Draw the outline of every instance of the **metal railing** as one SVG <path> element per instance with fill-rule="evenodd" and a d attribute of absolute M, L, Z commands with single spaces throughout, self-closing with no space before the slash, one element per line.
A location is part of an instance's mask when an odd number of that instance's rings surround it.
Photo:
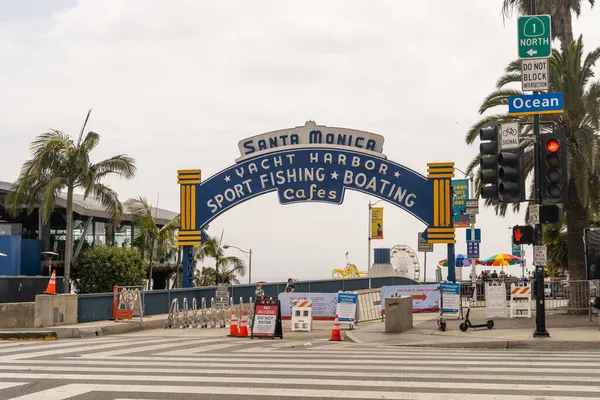
<path fill-rule="evenodd" d="M 357 323 L 376 320 L 383 319 L 381 311 L 381 293 L 380 289 L 369 289 L 358 291 L 357 308 L 357 317 L 356 319 Z"/>

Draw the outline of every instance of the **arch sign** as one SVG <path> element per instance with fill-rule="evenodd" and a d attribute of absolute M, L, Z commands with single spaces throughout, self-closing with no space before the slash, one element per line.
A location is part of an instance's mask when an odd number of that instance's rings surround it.
<path fill-rule="evenodd" d="M 181 223 L 179 234 L 179 245 L 184 247 L 184 287 L 191 286 L 193 274 L 193 246 L 199 245 L 207 236 L 205 230 L 209 223 L 223 213 L 235 206 L 253 198 L 267 193 L 276 192 L 280 203 L 284 205 L 305 202 L 318 202 L 342 205 L 346 190 L 355 190 L 384 200 L 408 212 L 427 226 L 423 236 L 429 243 L 445 243 L 452 252 L 447 258 L 454 261 L 455 230 L 453 224 L 451 186 L 451 180 L 454 176 L 454 162 L 428 163 L 428 175 L 424 176 L 404 166 L 389 160 L 383 153 L 384 136 L 358 130 L 320 126 L 309 120 L 304 126 L 270 132 L 241 140 L 238 145 L 241 154 L 234 164 L 202 182 L 200 170 L 178 170 L 178 183 L 180 187 Z M 454 268 L 449 269 L 450 276 L 453 280 Z"/>

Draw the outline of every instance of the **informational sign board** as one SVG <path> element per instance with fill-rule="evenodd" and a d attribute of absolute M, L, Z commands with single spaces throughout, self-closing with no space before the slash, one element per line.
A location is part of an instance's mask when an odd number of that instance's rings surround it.
<path fill-rule="evenodd" d="M 217 284 L 217 286 L 215 294 L 213 307 L 222 308 L 227 308 L 229 305 L 230 296 L 229 295 L 229 288 L 227 284 Z"/>
<path fill-rule="evenodd" d="M 507 294 L 506 290 L 505 283 L 497 283 L 495 282 L 486 284 L 485 289 L 486 313 L 486 318 L 499 317 L 505 318 L 507 313 L 507 303 L 506 305 Z"/>
<path fill-rule="evenodd" d="M 460 304 L 460 284 L 458 283 L 444 282 L 440 284 L 442 289 L 443 303 L 443 313 L 458 313 Z"/>
<path fill-rule="evenodd" d="M 479 258 L 480 256 L 479 246 L 479 242 L 470 240 L 471 241 L 467 241 L 467 257 L 470 258 Z"/>
<path fill-rule="evenodd" d="M 476 228 L 475 231 L 475 240 L 479 242 L 481 242 L 481 230 L 480 228 Z M 471 236 L 471 229 L 467 229 L 466 232 L 466 241 L 473 240 Z"/>
<path fill-rule="evenodd" d="M 542 91 L 549 90 L 549 86 L 548 59 L 536 59 L 532 60 L 522 60 L 522 91 Z"/>
<path fill-rule="evenodd" d="M 534 265 L 537 266 L 545 266 L 547 263 L 547 247 L 544 245 L 540 245 L 538 246 L 533 246 L 534 258 Z"/>
<path fill-rule="evenodd" d="M 294 292 L 292 293 L 280 293 L 278 296 L 281 306 L 281 314 L 283 319 L 290 319 L 292 314 L 292 308 L 294 300 L 311 300 L 313 305 L 312 308 L 312 315 L 314 320 L 333 320 L 335 317 L 337 305 L 338 295 L 337 293 L 308 293 Z"/>
<path fill-rule="evenodd" d="M 372 215 L 371 216 L 371 239 L 383 239 L 383 214 L 384 208 L 372 208 L 371 211 Z"/>
<path fill-rule="evenodd" d="M 356 310 L 358 295 L 356 292 L 339 292 L 338 294 L 336 312 L 339 322 L 345 322 L 353 324 L 355 323 L 356 314 Z"/>
<path fill-rule="evenodd" d="M 528 218 L 527 223 L 530 225 L 534 225 L 539 223 L 540 219 L 540 205 L 536 204 L 533 204 L 528 207 Z"/>
<path fill-rule="evenodd" d="M 413 313 L 420 312 L 426 312 L 437 311 L 439 308 L 439 286 L 436 284 L 427 284 L 425 285 L 410 285 L 388 286 L 384 286 L 380 288 L 381 296 L 381 305 L 383 312 L 385 309 L 385 298 L 391 297 L 408 296 L 412 296 L 412 309 Z"/>
<path fill-rule="evenodd" d="M 454 211 L 454 228 L 465 228 L 470 226 L 470 218 L 467 212 L 467 207 L 466 202 L 469 196 L 469 179 L 453 179 L 451 183 L 453 190 L 454 195 L 453 199 Z"/>
<path fill-rule="evenodd" d="M 518 18 L 518 54 L 520 59 L 545 58 L 551 55 L 551 15 L 532 15 L 524 16 Z"/>
<path fill-rule="evenodd" d="M 500 125 L 500 137 L 501 135 L 500 148 L 502 150 L 515 149 L 519 148 L 519 123 L 506 123 Z"/>
<path fill-rule="evenodd" d="M 423 239 L 422 232 L 418 232 L 418 252 L 433 252 L 434 248 L 434 244 L 429 244 L 424 238 Z"/>
<path fill-rule="evenodd" d="M 541 114 L 545 114 L 562 113 L 564 110 L 564 101 L 562 92 L 554 92 L 550 93 L 533 94 L 523 95 L 508 96 L 508 114 L 511 116 Z"/>
<path fill-rule="evenodd" d="M 283 339 L 282 331 L 281 312 L 280 304 L 279 300 L 258 300 L 255 302 L 254 315 L 251 332 L 251 338 L 258 337 L 268 337 L 273 338 L 278 337 Z"/>

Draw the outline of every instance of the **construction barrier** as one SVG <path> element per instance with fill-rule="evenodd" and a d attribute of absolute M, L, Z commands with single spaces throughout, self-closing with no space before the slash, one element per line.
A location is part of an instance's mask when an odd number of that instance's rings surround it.
<path fill-rule="evenodd" d="M 310 332 L 312 329 L 312 300 L 296 300 L 292 307 L 291 332 L 299 331 Z"/>
<path fill-rule="evenodd" d="M 357 310 L 357 317 L 356 322 L 362 322 L 371 321 L 379 319 L 383 320 L 383 315 L 381 311 L 381 291 L 378 289 L 367 289 L 358 291 Z"/>
<path fill-rule="evenodd" d="M 234 306 L 233 298 L 230 298 L 228 302 L 222 301 L 216 301 L 212 297 L 209 304 L 214 305 L 213 307 L 207 307 L 207 302 L 205 298 L 201 298 L 201 304 L 199 309 L 196 298 L 192 298 L 192 305 L 190 309 L 188 299 L 184 298 L 181 306 L 178 298 L 174 298 L 171 302 L 165 328 L 225 328 L 230 327 L 230 319 L 232 311 L 236 313 L 238 321 L 241 321 L 242 312 L 245 312 L 248 324 L 252 324 L 254 309 L 252 297 L 249 299 L 249 303 L 244 303 L 242 297 L 238 306 Z"/>
<path fill-rule="evenodd" d="M 126 286 L 120 287 L 115 285 L 113 289 L 113 318 L 115 321 L 126 320 L 130 320 L 135 317 L 139 317 L 141 322 L 143 320 L 143 298 L 142 294 L 143 286 Z"/>
<path fill-rule="evenodd" d="M 511 285 L 510 306 L 510 318 L 515 318 L 522 317 L 531 318 L 531 312 L 532 306 L 531 301 L 532 297 L 531 290 L 530 286 L 517 285 L 513 284 Z"/>

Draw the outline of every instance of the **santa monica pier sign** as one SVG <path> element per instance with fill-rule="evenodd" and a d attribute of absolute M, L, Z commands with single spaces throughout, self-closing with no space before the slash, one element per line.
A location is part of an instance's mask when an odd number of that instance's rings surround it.
<path fill-rule="evenodd" d="M 188 253 L 206 237 L 204 230 L 211 221 L 229 209 L 254 197 L 276 191 L 280 204 L 290 204 L 302 202 L 317 202 L 342 204 L 346 189 L 354 190 L 382 199 L 408 212 L 428 226 L 423 235 L 429 243 L 455 243 L 451 199 L 451 180 L 454 176 L 454 162 L 428 163 L 428 175 L 424 176 L 402 165 L 388 160 L 383 153 L 384 138 L 380 135 L 357 130 L 320 126 L 309 120 L 304 126 L 261 134 L 239 141 L 238 146 L 241 154 L 234 164 L 202 182 L 200 170 L 178 170 L 178 181 L 180 188 L 181 210 L 181 228 L 179 234 L 179 245 L 184 246 L 184 259 L 193 259 Z M 184 275 L 191 279 L 194 265 L 184 263 Z"/>

